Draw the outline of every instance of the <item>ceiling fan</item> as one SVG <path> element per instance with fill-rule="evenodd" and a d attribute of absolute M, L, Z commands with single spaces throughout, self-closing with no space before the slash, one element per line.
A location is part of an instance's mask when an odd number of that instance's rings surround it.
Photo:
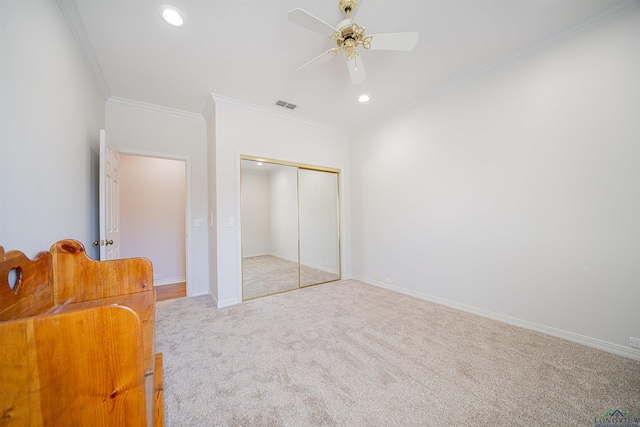
<path fill-rule="evenodd" d="M 357 0 L 339 0 L 339 9 L 346 14 L 346 18 L 334 27 L 302 9 L 298 8 L 291 10 L 288 15 L 289 20 L 310 30 L 326 35 L 335 42 L 337 46 L 322 53 L 301 66 L 297 70 L 314 68 L 325 63 L 343 51 L 347 54 L 347 62 L 352 84 L 358 84 L 366 79 L 365 69 L 357 49 L 360 45 L 363 49 L 380 50 L 410 51 L 415 47 L 418 41 L 418 32 L 389 33 L 370 35 L 365 35 L 365 27 L 353 22 L 357 11 Z"/>

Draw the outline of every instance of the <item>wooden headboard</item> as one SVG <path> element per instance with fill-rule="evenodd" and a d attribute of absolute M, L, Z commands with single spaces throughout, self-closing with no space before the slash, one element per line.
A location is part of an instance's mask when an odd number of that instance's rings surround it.
<path fill-rule="evenodd" d="M 0 245 L 0 321 L 26 317 L 44 313 L 54 305 L 53 290 L 53 274 L 52 255 L 48 252 L 41 252 L 37 254 L 34 260 L 29 259 L 26 255 L 19 251 L 14 250 L 7 252 Z"/>

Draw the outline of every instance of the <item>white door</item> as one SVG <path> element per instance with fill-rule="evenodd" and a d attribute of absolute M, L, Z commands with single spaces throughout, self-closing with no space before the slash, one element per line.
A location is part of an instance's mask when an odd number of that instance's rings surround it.
<path fill-rule="evenodd" d="M 100 260 L 107 260 L 118 259 L 120 255 L 120 232 L 119 209 L 120 190 L 119 181 L 119 153 L 106 134 L 105 130 L 100 129 L 100 155 L 99 178 L 99 214 L 100 240 L 97 242 L 100 247 Z"/>

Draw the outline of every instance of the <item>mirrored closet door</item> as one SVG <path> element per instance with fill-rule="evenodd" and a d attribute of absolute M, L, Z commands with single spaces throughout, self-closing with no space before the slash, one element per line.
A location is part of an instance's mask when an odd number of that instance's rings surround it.
<path fill-rule="evenodd" d="M 274 161 L 243 157 L 241 161 L 241 205 L 243 300 L 250 299 L 340 279 L 339 198 L 339 171 L 292 164 L 285 164 Z"/>
<path fill-rule="evenodd" d="M 314 170 L 298 169 L 299 201 L 300 267 L 300 287 L 332 281 L 340 280 L 340 254 L 339 247 L 338 174 L 334 173 Z"/>

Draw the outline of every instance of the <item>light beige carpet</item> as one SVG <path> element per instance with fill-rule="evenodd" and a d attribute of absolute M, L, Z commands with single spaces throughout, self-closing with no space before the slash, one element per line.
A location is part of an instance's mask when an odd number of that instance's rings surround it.
<path fill-rule="evenodd" d="M 248 257 L 243 259 L 243 297 L 245 300 L 294 289 L 298 289 L 298 264 L 284 259 L 268 255 L 262 256 Z"/>
<path fill-rule="evenodd" d="M 270 255 L 243 258 L 243 298 L 245 300 L 277 293 L 299 288 L 299 280 L 301 287 L 338 280 L 340 275 L 318 269 L 305 265 L 300 265 L 300 271 L 298 274 L 298 263 Z"/>
<path fill-rule="evenodd" d="M 640 416 L 640 363 L 625 358 L 354 281 L 339 281 L 262 298 L 224 309 L 216 309 L 209 297 L 188 298 L 157 303 L 157 346 L 164 359 L 165 420 L 167 426 L 594 426 L 594 418 L 616 407 Z"/>

